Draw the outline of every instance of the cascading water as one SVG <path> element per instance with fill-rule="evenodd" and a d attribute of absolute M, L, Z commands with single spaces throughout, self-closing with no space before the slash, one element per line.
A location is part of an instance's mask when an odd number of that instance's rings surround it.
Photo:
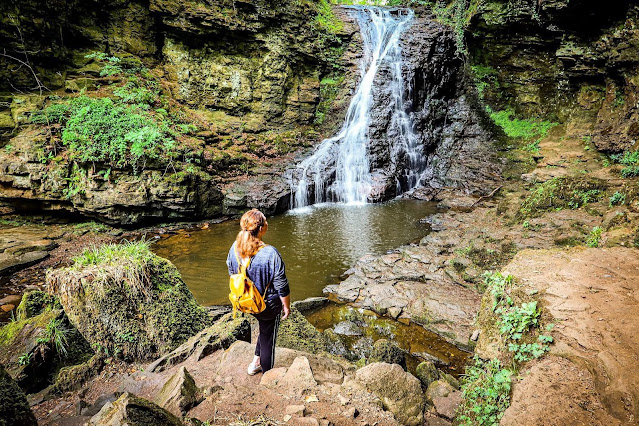
<path fill-rule="evenodd" d="M 351 9 L 359 25 L 363 41 L 364 55 L 360 64 L 361 80 L 348 108 L 345 120 L 339 133 L 333 137 L 323 141 L 312 155 L 299 164 L 291 179 L 292 191 L 292 205 L 296 208 L 327 201 L 340 202 L 352 204 L 365 203 L 369 200 L 373 186 L 373 181 L 368 153 L 370 118 L 373 101 L 373 90 L 376 76 L 381 67 L 387 67 L 391 75 L 390 88 L 393 113 L 386 137 L 391 141 L 390 161 L 396 173 L 398 194 L 419 184 L 419 177 L 425 167 L 425 161 L 404 102 L 405 89 L 402 74 L 402 60 L 400 44 L 400 35 L 409 25 L 414 13 L 409 9 L 393 10 L 374 7 L 359 7 Z M 309 188 L 314 188 L 313 194 L 309 194 Z M 327 172 L 334 165 L 334 171 Z"/>

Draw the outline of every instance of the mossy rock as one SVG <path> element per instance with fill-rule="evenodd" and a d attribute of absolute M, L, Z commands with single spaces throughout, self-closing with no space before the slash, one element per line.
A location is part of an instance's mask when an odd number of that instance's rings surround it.
<path fill-rule="evenodd" d="M 1 363 L 0 365 L 0 426 L 19 425 L 28 426 L 37 425 L 36 419 L 30 408 L 23 391 L 7 372 Z"/>
<path fill-rule="evenodd" d="M 9 323 L 0 329 L 0 363 L 4 364 L 11 375 L 24 390 L 29 393 L 37 392 L 54 382 L 59 371 L 64 368 L 86 361 L 92 354 L 89 344 L 82 336 L 70 323 L 61 309 L 51 309 L 47 307 L 41 314 Z"/>
<path fill-rule="evenodd" d="M 76 259 L 72 267 L 49 271 L 47 275 L 47 284 L 60 298 L 61 303 L 70 320 L 97 351 L 126 360 L 150 360 L 173 349 L 211 323 L 205 309 L 198 305 L 174 265 L 167 260 L 153 254 L 146 243 L 112 244 L 86 251 Z"/>
<path fill-rule="evenodd" d="M 287 319 L 281 322 L 279 328 L 276 345 L 278 346 L 311 353 L 315 354 L 326 351 L 326 341 L 323 335 L 312 325 L 308 321 L 296 308 L 292 307 L 290 315 Z"/>
<path fill-rule="evenodd" d="M 398 364 L 406 371 L 406 359 L 404 351 L 393 342 L 386 339 L 379 339 L 374 344 L 371 354 L 369 358 L 369 362 L 383 362 L 391 364 Z"/>
<path fill-rule="evenodd" d="M 417 365 L 416 371 L 416 375 L 422 384 L 423 388 L 428 388 L 430 384 L 438 380 L 440 375 L 438 371 L 433 362 L 429 361 L 424 361 Z"/>
<path fill-rule="evenodd" d="M 55 382 L 49 390 L 51 394 L 57 395 L 76 390 L 80 388 L 90 379 L 98 374 L 104 365 L 103 357 L 99 355 L 93 355 L 89 360 L 83 363 L 61 368 L 55 379 Z"/>
<path fill-rule="evenodd" d="M 42 313 L 45 309 L 62 309 L 58 299 L 54 296 L 39 290 L 32 291 L 27 291 L 23 296 L 20 304 L 17 309 L 17 319 L 20 320 L 31 318 Z"/>

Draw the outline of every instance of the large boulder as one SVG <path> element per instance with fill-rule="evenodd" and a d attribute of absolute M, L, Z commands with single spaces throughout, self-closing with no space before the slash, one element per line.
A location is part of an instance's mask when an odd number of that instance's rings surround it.
<path fill-rule="evenodd" d="M 25 396 L 22 390 L 7 372 L 0 363 L 0 407 L 2 407 L 0 411 L 0 426 L 19 425 L 26 426 L 37 425 L 36 419 L 30 408 Z"/>
<path fill-rule="evenodd" d="M 183 424 L 178 418 L 166 410 L 149 401 L 145 400 L 127 392 L 123 394 L 115 402 L 107 402 L 97 414 L 91 418 L 88 424 L 91 426 L 95 425 L 106 426 L 118 426 L 122 425 L 137 426 L 159 425 L 174 426 L 182 426 Z"/>
<path fill-rule="evenodd" d="M 210 320 L 205 311 L 196 301 L 172 263 L 153 254 L 145 242 L 118 244 L 111 244 L 85 251 L 82 255 L 76 258 L 73 266 L 47 272 L 47 281 L 50 290 L 59 296 L 62 305 L 70 320 L 91 344 L 109 354 L 127 360 L 147 360 L 171 350 L 210 324 Z"/>
<path fill-rule="evenodd" d="M 360 369 L 356 373 L 356 380 L 380 399 L 385 409 L 391 412 L 400 423 L 408 425 L 421 425 L 423 421 L 423 412 L 425 404 L 420 381 L 411 374 L 406 372 L 398 364 L 374 363 Z"/>

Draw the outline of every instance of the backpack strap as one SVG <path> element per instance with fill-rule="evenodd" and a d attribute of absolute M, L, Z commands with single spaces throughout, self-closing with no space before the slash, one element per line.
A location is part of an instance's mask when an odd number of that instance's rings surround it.
<path fill-rule="evenodd" d="M 237 251 L 237 247 L 234 248 L 234 251 L 236 259 L 238 263 L 238 273 L 242 273 L 242 267 L 245 274 L 247 270 L 250 265 L 251 261 L 256 254 L 263 248 L 267 246 L 265 243 L 264 245 L 262 245 L 258 248 L 253 256 L 249 258 L 246 264 L 247 265 L 243 265 L 240 259 L 239 255 Z"/>
<path fill-rule="evenodd" d="M 256 251 L 254 255 L 247 260 L 246 266 L 242 264 L 237 251 L 237 247 L 235 247 L 234 251 L 236 259 L 238 263 L 238 269 L 239 269 L 238 273 L 242 273 L 246 274 L 246 272 L 249 266 L 251 261 L 256 254 L 263 248 L 267 246 L 267 244 L 264 244 L 259 247 Z M 264 294 L 262 294 L 262 298 L 264 298 L 268 289 L 270 285 L 270 282 L 266 287 L 264 291 Z"/>

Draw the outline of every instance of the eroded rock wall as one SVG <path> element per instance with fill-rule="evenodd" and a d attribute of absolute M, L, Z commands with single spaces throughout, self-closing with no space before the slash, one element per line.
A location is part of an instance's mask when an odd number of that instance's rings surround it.
<path fill-rule="evenodd" d="M 471 62 L 482 67 L 495 78 L 485 87 L 484 94 L 488 103 L 498 109 L 510 108 L 520 115 L 530 117 L 548 117 L 556 121 L 567 122 L 585 132 L 590 131 L 594 145 L 601 151 L 614 152 L 632 149 L 639 134 L 637 100 L 637 87 L 639 76 L 639 8 L 635 2 L 602 2 L 587 0 L 520 1 L 489 0 L 481 2 L 468 31 Z"/>

